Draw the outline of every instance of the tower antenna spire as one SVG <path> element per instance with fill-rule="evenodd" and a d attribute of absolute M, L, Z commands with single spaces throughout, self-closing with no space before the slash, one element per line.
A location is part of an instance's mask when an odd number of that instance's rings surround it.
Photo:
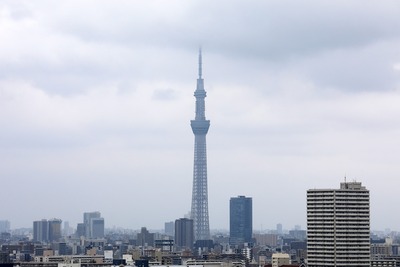
<path fill-rule="evenodd" d="M 192 204 L 191 209 L 191 217 L 193 220 L 193 227 L 195 240 L 210 240 L 210 234 L 209 224 L 208 203 L 207 172 L 206 136 L 208 132 L 210 124 L 210 120 L 206 120 L 205 111 L 205 102 L 206 92 L 204 89 L 204 81 L 202 78 L 202 58 L 201 47 L 199 50 L 199 77 L 197 80 L 197 86 L 194 95 L 196 99 L 195 119 L 191 121 L 191 126 L 195 139 L 194 159 L 193 178 Z"/>
<path fill-rule="evenodd" d="M 199 51 L 199 77 L 201 80 L 202 76 L 202 50 L 200 46 Z"/>

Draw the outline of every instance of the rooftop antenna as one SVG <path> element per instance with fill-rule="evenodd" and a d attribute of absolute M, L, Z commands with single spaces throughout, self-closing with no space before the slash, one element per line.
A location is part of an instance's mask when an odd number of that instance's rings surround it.
<path fill-rule="evenodd" d="M 199 79 L 203 78 L 202 77 L 202 50 L 200 46 L 199 51 Z"/>

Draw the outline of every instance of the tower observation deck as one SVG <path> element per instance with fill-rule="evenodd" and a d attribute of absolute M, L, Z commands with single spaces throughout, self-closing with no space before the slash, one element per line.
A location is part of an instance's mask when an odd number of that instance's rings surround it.
<path fill-rule="evenodd" d="M 199 54 L 199 76 L 197 80 L 197 87 L 194 93 L 196 100 L 195 119 L 191 121 L 191 127 L 195 136 L 194 155 L 193 186 L 192 192 L 191 215 L 194 225 L 194 236 L 195 240 L 205 240 L 210 238 L 208 203 L 207 174 L 206 136 L 211 122 L 205 118 L 205 102 L 206 92 L 204 89 L 204 81 L 202 77 L 202 55 L 200 49 Z"/>

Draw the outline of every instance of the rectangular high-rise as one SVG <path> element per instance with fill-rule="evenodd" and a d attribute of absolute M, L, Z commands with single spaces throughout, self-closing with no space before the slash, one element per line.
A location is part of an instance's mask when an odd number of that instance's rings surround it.
<path fill-rule="evenodd" d="M 47 220 L 46 219 L 42 219 L 42 220 L 33 222 L 33 241 L 38 242 L 48 242 L 49 240 L 49 225 Z"/>
<path fill-rule="evenodd" d="M 51 242 L 58 241 L 61 237 L 61 226 L 62 220 L 58 219 L 53 219 L 49 220 L 43 219 L 40 221 L 34 221 L 33 224 L 33 240 L 36 242 Z"/>
<path fill-rule="evenodd" d="M 252 242 L 252 198 L 243 196 L 237 196 L 239 197 L 234 197 L 230 199 L 230 241 L 229 241 L 231 245 L 239 245 Z"/>
<path fill-rule="evenodd" d="M 169 236 L 174 236 L 175 230 L 174 221 L 170 221 L 172 222 L 165 222 L 165 234 Z"/>
<path fill-rule="evenodd" d="M 10 230 L 10 222 L 7 220 L 0 220 L 0 233 L 7 232 L 11 231 Z"/>
<path fill-rule="evenodd" d="M 96 238 L 104 238 L 104 231 L 105 225 L 104 218 L 92 218 L 90 221 L 90 228 L 91 230 L 90 237 L 95 239 Z"/>
<path fill-rule="evenodd" d="M 52 219 L 48 221 L 48 232 L 49 230 L 48 237 L 49 241 L 54 242 L 54 241 L 58 241 L 61 237 L 62 236 L 61 232 L 61 228 L 62 220 L 60 219 Z"/>
<path fill-rule="evenodd" d="M 309 267 L 334 266 L 345 266 L 370 267 L 370 203 L 369 192 L 360 182 L 345 182 L 340 184 L 340 189 L 311 189 L 307 191 L 307 261 Z"/>
<path fill-rule="evenodd" d="M 104 220 L 101 216 L 101 213 L 97 211 L 93 212 L 85 212 L 83 218 L 85 229 L 85 237 L 88 238 L 99 238 L 104 237 Z"/>
<path fill-rule="evenodd" d="M 177 219 L 175 222 L 175 245 L 177 250 L 179 251 L 187 249 L 191 250 L 193 248 L 194 240 L 194 228 L 193 221 L 192 219 L 184 218 L 180 218 L 182 219 Z"/>
<path fill-rule="evenodd" d="M 155 234 L 148 231 L 146 227 L 142 227 L 140 233 L 137 233 L 136 244 L 136 245 L 141 246 L 154 246 L 155 240 Z"/>

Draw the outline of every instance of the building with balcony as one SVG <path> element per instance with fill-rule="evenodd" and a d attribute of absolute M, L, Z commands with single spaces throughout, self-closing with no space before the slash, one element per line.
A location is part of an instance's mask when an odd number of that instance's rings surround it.
<path fill-rule="evenodd" d="M 345 182 L 340 184 L 340 189 L 312 189 L 307 191 L 307 259 L 309 267 L 334 266 L 345 266 L 370 267 L 370 202 L 369 191 L 358 182 Z"/>

